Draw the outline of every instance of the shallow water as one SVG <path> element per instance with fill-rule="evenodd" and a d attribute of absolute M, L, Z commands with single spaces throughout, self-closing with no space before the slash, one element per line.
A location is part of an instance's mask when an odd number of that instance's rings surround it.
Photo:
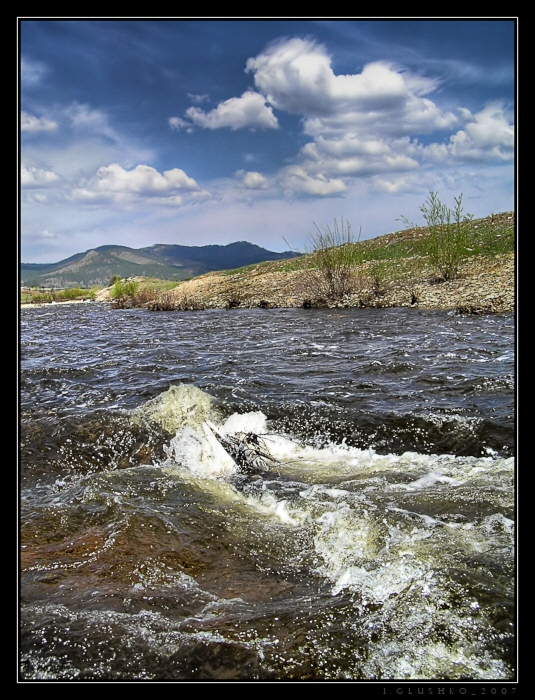
<path fill-rule="evenodd" d="M 21 674 L 22 679 L 133 680 L 145 679 L 352 680 L 510 680 L 515 678 L 514 580 L 514 316 L 459 317 L 447 312 L 407 310 L 242 310 L 190 313 L 114 310 L 100 303 L 22 309 L 20 354 Z"/>

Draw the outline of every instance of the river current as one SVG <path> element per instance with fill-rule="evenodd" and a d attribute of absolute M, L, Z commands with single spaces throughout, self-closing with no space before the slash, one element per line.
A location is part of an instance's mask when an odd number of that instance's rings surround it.
<path fill-rule="evenodd" d="M 408 309 L 301 310 L 290 309 L 171 312 L 113 309 L 106 304 L 85 303 L 24 308 L 20 314 L 20 679 L 25 680 L 400 680 L 514 680 L 516 676 L 515 593 L 515 454 L 514 318 L 511 314 L 462 317 L 451 312 Z"/>

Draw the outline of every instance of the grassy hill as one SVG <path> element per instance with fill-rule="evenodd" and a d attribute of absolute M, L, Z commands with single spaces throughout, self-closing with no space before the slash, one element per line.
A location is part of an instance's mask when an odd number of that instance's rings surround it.
<path fill-rule="evenodd" d="M 414 227 L 364 241 L 348 242 L 338 246 L 318 246 L 309 254 L 293 259 L 257 263 L 236 269 L 207 273 L 167 289 L 157 289 L 150 281 L 134 283 L 130 290 L 114 288 L 111 299 L 115 305 L 123 308 L 140 307 L 155 310 L 191 310 L 212 308 L 337 307 L 385 307 L 408 306 L 414 308 L 455 309 L 462 313 L 508 312 L 514 310 L 515 298 L 515 225 L 513 212 L 505 212 L 469 222 L 459 242 L 454 230 L 447 230 L 438 255 L 436 237 L 427 227 Z M 446 269 L 441 265 L 442 253 L 459 254 L 454 267 Z M 103 295 L 99 300 L 110 299 Z M 322 243 L 332 243 L 329 238 Z"/>

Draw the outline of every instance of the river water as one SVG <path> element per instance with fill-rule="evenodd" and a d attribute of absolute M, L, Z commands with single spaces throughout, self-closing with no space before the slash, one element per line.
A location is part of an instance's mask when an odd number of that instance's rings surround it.
<path fill-rule="evenodd" d="M 462 317 L 449 312 L 400 309 L 304 310 L 299 309 L 163 312 L 113 309 L 105 304 L 88 303 L 22 308 L 20 322 L 20 679 L 25 680 L 514 680 L 516 675 L 515 608 L 515 464 L 514 317 L 510 314 Z"/>

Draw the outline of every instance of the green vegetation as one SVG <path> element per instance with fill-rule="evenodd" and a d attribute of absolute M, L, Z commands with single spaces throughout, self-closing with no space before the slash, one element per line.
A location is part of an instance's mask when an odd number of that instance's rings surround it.
<path fill-rule="evenodd" d="M 124 280 L 118 279 L 114 283 L 110 292 L 110 296 L 113 301 L 114 308 L 129 308 L 142 307 L 153 308 L 156 310 L 164 310 L 172 308 L 173 298 L 168 292 L 177 286 L 177 282 L 153 279 L 140 281 L 132 280 Z"/>
<path fill-rule="evenodd" d="M 77 300 L 81 301 L 94 299 L 96 294 L 97 288 L 87 289 L 83 289 L 77 287 L 61 290 L 21 290 L 20 295 L 20 299 L 21 303 L 34 303 L 32 304 L 45 303 L 60 302 Z"/>
<path fill-rule="evenodd" d="M 414 270 L 429 269 L 431 262 L 432 242 L 428 227 L 410 224 L 405 218 L 401 220 L 412 227 L 397 232 L 362 241 L 353 241 L 352 245 L 354 249 L 351 255 L 356 265 L 383 263 L 383 271 L 394 273 L 395 264 L 403 261 L 403 266 L 408 265 Z M 514 252 L 514 212 L 504 212 L 475 220 L 471 218 L 467 233 L 464 249 L 464 260 L 477 255 L 492 256 Z M 255 271 L 259 274 L 271 272 L 288 272 L 306 269 L 314 266 L 314 245 L 304 256 L 282 261 L 269 261 L 225 271 L 220 274 L 233 275 Z"/>
<path fill-rule="evenodd" d="M 65 288 L 70 287 L 112 286 L 118 277 L 122 279 L 145 277 L 178 282 L 223 268 L 247 266 L 258 261 L 285 259 L 292 256 L 291 252 L 276 253 L 243 241 L 227 245 L 189 246 L 158 244 L 147 248 L 137 249 L 114 245 L 106 245 L 77 254 L 59 262 L 47 264 L 20 263 L 21 284 L 30 287 Z"/>
<path fill-rule="evenodd" d="M 427 244 L 427 253 L 438 277 L 444 281 L 454 280 L 458 275 L 461 267 L 468 256 L 468 250 L 472 239 L 473 215 L 463 215 L 462 194 L 454 199 L 455 205 L 453 210 L 440 201 L 436 192 L 430 192 L 427 200 L 420 208 L 428 229 Z M 416 227 L 403 216 L 403 221 L 411 228 Z"/>
<path fill-rule="evenodd" d="M 417 227 L 406 219 L 401 218 L 410 228 L 394 233 L 363 241 L 353 239 L 350 225 L 342 220 L 340 226 L 335 219 L 334 227 L 321 229 L 316 225 L 316 233 L 310 236 L 311 248 L 303 257 L 277 263 L 264 263 L 265 267 L 258 266 L 258 272 L 305 270 L 305 291 L 314 306 L 324 300 L 339 301 L 349 294 L 361 294 L 361 304 L 367 304 L 371 297 L 382 296 L 391 285 L 412 280 L 434 282 L 453 280 L 462 274 L 463 265 L 473 256 L 493 256 L 514 252 L 514 217 L 512 211 L 475 220 L 471 215 L 463 215 L 462 195 L 455 199 L 455 205 L 452 210 L 442 203 L 436 193 L 431 192 L 421 209 L 427 226 Z"/>
<path fill-rule="evenodd" d="M 304 271 L 303 294 L 314 305 L 321 305 L 322 301 L 342 301 L 344 294 L 359 295 L 362 304 L 366 305 L 385 294 L 392 286 L 401 283 L 434 283 L 462 275 L 464 265 L 474 256 L 494 257 L 501 254 L 514 252 L 514 212 L 495 214 L 476 220 L 462 214 L 462 196 L 456 201 L 454 209 L 450 210 L 440 203 L 436 195 L 431 195 L 423 206 L 427 213 L 429 226 L 415 226 L 393 233 L 362 241 L 354 239 L 350 225 L 342 220 L 324 229 L 316 228 L 316 232 L 310 237 L 309 251 L 300 257 L 281 261 L 268 261 L 219 273 L 237 278 L 234 283 L 239 286 L 241 277 L 260 276 L 266 273 Z M 435 223 L 439 224 L 438 229 L 432 230 Z"/>
<path fill-rule="evenodd" d="M 126 297 L 132 297 L 138 292 L 139 286 L 138 282 L 130 280 L 131 281 L 119 279 L 114 282 L 114 283 L 110 292 L 111 299 L 120 300 Z"/>
<path fill-rule="evenodd" d="M 307 294 L 315 299 L 338 300 L 355 291 L 358 274 L 358 267 L 362 262 L 362 249 L 357 245 L 352 232 L 351 224 L 341 218 L 339 225 L 336 218 L 332 227 L 328 226 L 322 229 L 314 223 L 316 231 L 309 235 L 311 250 L 307 257 L 306 273 L 304 283 Z"/>
<path fill-rule="evenodd" d="M 321 229 L 315 222 L 316 232 L 309 234 L 310 248 L 305 260 L 303 283 L 306 294 L 314 304 L 342 299 L 356 290 L 358 279 L 358 269 L 362 262 L 362 249 L 354 238 L 350 223 L 341 218 L 339 223 L 335 218 L 332 229 L 329 225 Z"/>
<path fill-rule="evenodd" d="M 453 211 L 442 204 L 435 193 L 431 193 L 421 210 L 428 226 L 418 227 L 403 219 L 411 228 L 406 230 L 351 244 L 355 251 L 349 253 L 347 241 L 343 244 L 339 258 L 326 255 L 323 249 L 328 238 L 316 239 L 318 251 L 314 251 L 306 257 L 288 261 L 287 270 L 296 270 L 319 263 L 333 269 L 340 263 L 348 264 L 352 257 L 360 273 L 371 276 L 375 283 L 380 282 L 378 275 L 383 282 L 432 274 L 443 280 L 453 279 L 460 274 L 463 264 L 473 256 L 481 255 L 492 257 L 501 254 L 514 252 L 514 217 L 512 212 L 491 215 L 475 221 L 471 216 L 463 216 L 462 195 L 456 200 Z"/>

